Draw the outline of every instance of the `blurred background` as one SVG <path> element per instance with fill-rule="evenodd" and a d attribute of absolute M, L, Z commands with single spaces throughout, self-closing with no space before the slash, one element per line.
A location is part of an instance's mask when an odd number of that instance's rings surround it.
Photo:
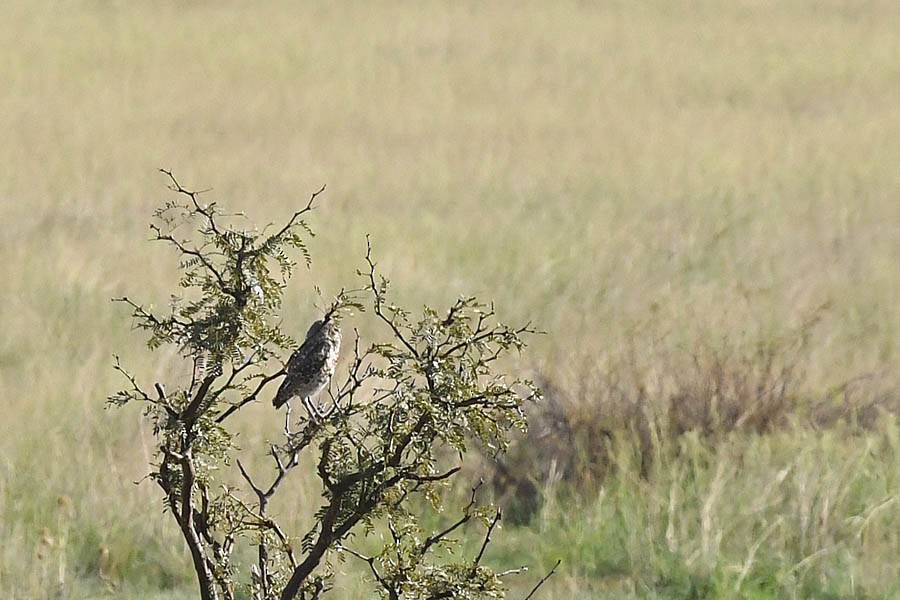
<path fill-rule="evenodd" d="M 502 465 L 476 461 L 510 516 L 492 554 L 493 565 L 535 567 L 511 584 L 518 598 L 559 558 L 564 562 L 544 591 L 545 598 L 889 598 L 900 594 L 900 450 L 898 377 L 900 308 L 900 6 L 895 1 L 482 2 L 367 3 L 97 2 L 6 2 L 0 12 L 0 364 L 0 595 L 9 598 L 194 598 L 186 550 L 147 480 L 151 432 L 136 409 L 104 410 L 105 398 L 124 384 L 112 370 L 114 353 L 147 383 L 165 378 L 181 368 L 172 352 L 149 353 L 124 308 L 109 299 L 124 294 L 163 306 L 176 285 L 177 258 L 165 247 L 148 243 L 151 211 L 172 197 L 158 168 L 172 169 L 183 185 L 260 224 L 286 219 L 325 183 L 328 187 L 313 218 L 312 269 L 298 272 L 286 294 L 285 327 L 299 336 L 317 313 L 315 286 L 327 297 L 355 283 L 369 233 L 381 268 L 405 306 L 447 306 L 462 293 L 493 301 L 506 322 L 533 321 L 544 332 L 510 368 L 538 381 L 548 398 L 532 409 L 533 429 Z M 271 435 L 270 414 L 263 404 L 247 412 L 246 443 Z M 348 598 L 364 594 L 364 570 L 347 565 L 338 580 Z M 319 491 L 300 487 L 298 506 L 279 507 L 301 523 Z"/>

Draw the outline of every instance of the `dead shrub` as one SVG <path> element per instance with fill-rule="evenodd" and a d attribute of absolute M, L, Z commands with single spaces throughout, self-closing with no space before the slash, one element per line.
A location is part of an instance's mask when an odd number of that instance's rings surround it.
<path fill-rule="evenodd" d="M 697 431 L 705 440 L 735 431 L 765 433 L 786 427 L 799 404 L 798 381 L 798 356 L 789 353 L 790 349 L 774 344 L 758 347 L 752 354 L 744 354 L 734 348 L 706 348 L 701 352 L 696 352 L 687 364 L 669 369 L 674 383 L 674 391 L 666 398 L 667 432 L 670 437 L 677 437 L 689 431 Z"/>
<path fill-rule="evenodd" d="M 897 383 L 890 381 L 884 374 L 866 374 L 852 379 L 834 387 L 826 392 L 823 397 L 812 406 L 809 421 L 812 427 L 821 430 L 842 426 L 847 426 L 852 430 L 875 431 L 879 429 L 884 415 L 888 414 L 900 419 L 900 390 Z"/>
<path fill-rule="evenodd" d="M 500 457 L 488 458 L 495 501 L 504 508 L 507 521 L 514 523 L 526 523 L 540 508 L 546 493 L 561 481 L 583 491 L 598 484 L 615 469 L 614 447 L 619 440 L 627 437 L 627 443 L 638 447 L 642 474 L 649 466 L 656 433 L 656 419 L 648 406 L 643 386 L 611 378 L 606 372 L 587 366 L 579 370 L 581 376 L 566 372 L 539 372 L 534 380 L 543 392 L 543 401 L 528 406 L 529 430 L 517 439 L 509 451 Z"/>
<path fill-rule="evenodd" d="M 495 498 L 512 522 L 526 522 L 540 509 L 544 495 L 561 481 L 574 491 L 590 492 L 622 466 L 650 477 L 653 465 L 679 454 L 682 436 L 689 433 L 713 450 L 727 436 L 747 434 L 762 435 L 795 427 L 829 428 L 846 426 L 850 432 L 876 430 L 885 412 L 900 418 L 900 392 L 885 377 L 859 376 L 824 393 L 812 391 L 805 373 L 811 329 L 816 325 L 818 312 L 794 330 L 754 345 L 727 340 L 695 342 L 691 351 L 641 353 L 638 348 L 654 346 L 635 339 L 615 357 L 585 357 L 537 369 L 533 380 L 543 390 L 544 401 L 528 406 L 529 432 L 519 437 L 505 456 L 487 459 Z"/>

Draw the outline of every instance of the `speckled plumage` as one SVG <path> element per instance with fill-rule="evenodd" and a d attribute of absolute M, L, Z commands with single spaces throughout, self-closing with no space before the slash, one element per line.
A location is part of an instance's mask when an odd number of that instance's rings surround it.
<path fill-rule="evenodd" d="M 273 401 L 274 407 L 279 408 L 294 396 L 307 400 L 312 398 L 327 386 L 334 372 L 340 348 L 341 337 L 339 327 L 333 319 L 327 317 L 324 323 L 321 319 L 312 324 L 303 343 L 291 356 L 287 365 L 287 373 Z"/>

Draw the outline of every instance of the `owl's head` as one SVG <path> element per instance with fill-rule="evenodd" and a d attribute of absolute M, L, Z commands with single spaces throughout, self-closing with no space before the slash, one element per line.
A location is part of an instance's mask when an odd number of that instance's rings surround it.
<path fill-rule="evenodd" d="M 305 339 L 309 339 L 318 332 L 325 322 L 322 320 L 315 320 L 311 325 L 308 330 L 306 334 Z"/>
<path fill-rule="evenodd" d="M 319 335 L 332 336 L 341 332 L 335 314 L 326 314 L 324 318 L 316 321 L 312 324 L 306 334 L 306 339 Z"/>

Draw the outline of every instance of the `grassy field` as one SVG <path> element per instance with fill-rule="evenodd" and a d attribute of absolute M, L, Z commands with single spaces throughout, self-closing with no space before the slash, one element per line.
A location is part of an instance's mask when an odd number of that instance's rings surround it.
<path fill-rule="evenodd" d="M 577 473 L 543 482 L 547 502 L 527 527 L 505 527 L 490 557 L 499 565 L 533 564 L 537 569 L 521 580 L 517 598 L 560 557 L 564 563 L 545 589 L 544 598 L 900 598 L 900 432 L 900 347 L 900 7 L 893 0 L 630 2 L 361 3 L 114 2 L 7 3 L 0 7 L 0 281 L 0 402 L 0 596 L 7 598 L 195 598 L 186 552 L 151 483 L 133 484 L 147 473 L 149 431 L 136 410 L 103 411 L 105 397 L 122 385 L 110 366 L 115 352 L 146 382 L 168 377 L 179 368 L 175 355 L 146 352 L 124 309 L 108 300 L 124 293 L 163 304 L 174 286 L 173 255 L 147 242 L 149 213 L 169 197 L 159 167 L 171 168 L 188 188 L 213 188 L 207 197 L 263 223 L 287 217 L 324 183 L 329 187 L 314 219 L 313 268 L 298 275 L 287 294 L 286 328 L 300 334 L 315 313 L 315 284 L 327 295 L 354 281 L 370 233 L 381 265 L 406 305 L 447 305 L 462 292 L 492 299 L 508 321 L 532 319 L 549 334 L 537 338 L 516 367 L 546 382 L 575 433 L 603 429 L 607 445 L 580 444 Z M 691 432 L 647 445 L 627 435 L 635 421 L 615 409 L 615 397 L 640 398 L 664 422 L 680 414 L 675 397 L 706 405 L 784 382 L 777 419 L 756 430 Z M 249 413 L 248 442 L 272 430 L 262 405 Z M 361 594 L 361 572 L 342 574 L 346 598 Z M 317 495 L 298 486 L 299 506 Z M 279 507 L 302 520 L 300 507 Z M 710 394 L 708 381 L 726 380 Z"/>

